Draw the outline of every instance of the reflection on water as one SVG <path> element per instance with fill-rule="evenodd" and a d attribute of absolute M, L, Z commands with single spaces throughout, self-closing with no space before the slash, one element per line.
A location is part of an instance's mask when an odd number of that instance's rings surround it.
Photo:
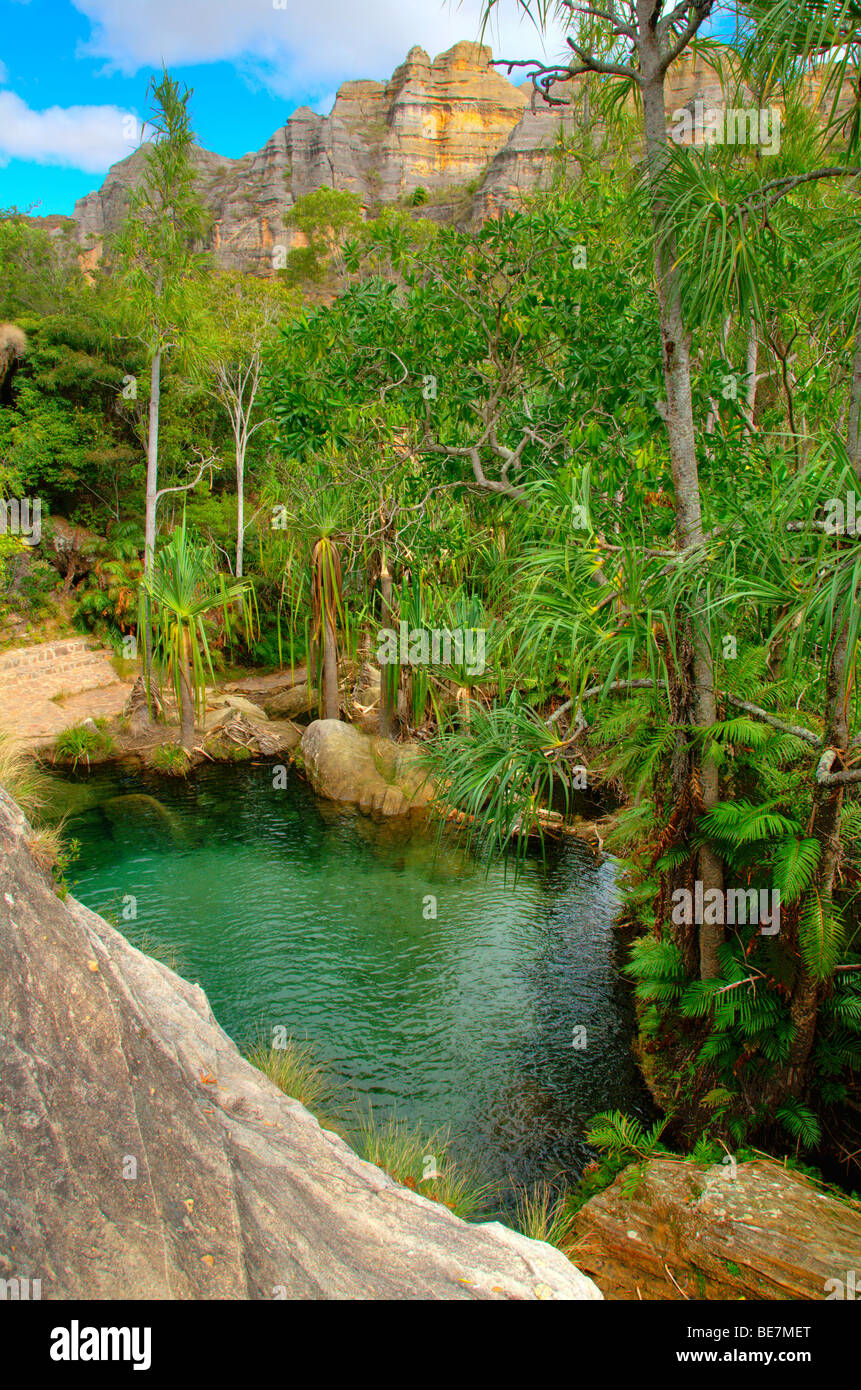
<path fill-rule="evenodd" d="M 208 768 L 186 782 L 95 772 L 80 789 L 69 829 L 82 846 L 70 875 L 76 897 L 112 917 L 135 944 L 167 951 L 183 974 L 202 983 L 221 1026 L 242 1046 L 281 1027 L 312 1042 L 328 1069 L 383 1118 L 387 1112 L 451 1131 L 454 1152 L 480 1157 L 490 1178 L 519 1181 L 579 1172 L 588 1156 L 582 1131 L 594 1112 L 617 1107 L 646 1117 L 650 1105 L 630 1054 L 632 1014 L 628 991 L 620 979 L 621 953 L 613 933 L 614 867 L 576 844 L 527 863 L 516 884 L 499 866 L 488 872 L 457 847 L 438 848 L 435 837 L 380 824 L 317 801 L 297 778 L 275 791 L 270 767 Z M 586 1028 L 586 1049 L 572 1047 L 574 1027 Z M 136 920 L 122 921 L 123 904 L 136 899 Z"/>

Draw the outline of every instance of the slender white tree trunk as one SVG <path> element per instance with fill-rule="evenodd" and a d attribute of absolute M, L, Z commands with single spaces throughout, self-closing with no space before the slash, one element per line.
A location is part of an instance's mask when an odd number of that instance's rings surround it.
<path fill-rule="evenodd" d="M 151 573 L 155 547 L 156 523 L 156 508 L 158 485 L 158 463 L 159 421 L 161 378 L 161 352 L 157 351 L 152 359 L 147 444 L 147 468 L 145 514 L 145 573 Z"/>
<path fill-rule="evenodd" d="M 243 577 L 244 553 L 244 480 L 246 441 L 244 437 L 244 431 L 238 430 L 235 437 L 236 449 L 237 509 L 236 567 L 235 572 L 238 578 Z"/>

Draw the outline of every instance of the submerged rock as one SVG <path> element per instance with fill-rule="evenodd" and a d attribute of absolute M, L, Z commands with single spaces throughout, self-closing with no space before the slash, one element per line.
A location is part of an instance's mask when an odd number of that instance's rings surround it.
<path fill-rule="evenodd" d="M 215 1021 L 203 991 L 132 947 L 122 935 L 71 897 L 61 902 L 26 847 L 27 825 L 20 810 L 0 791 L 0 1278 L 41 1278 L 43 1299 L 159 1298 L 176 1299 L 598 1299 L 602 1294 L 560 1251 L 495 1224 L 469 1225 L 441 1206 L 397 1184 L 354 1152 L 245 1060 Z"/>
<path fill-rule="evenodd" d="M 427 773 L 418 763 L 419 750 L 398 745 L 386 739 L 369 737 L 351 725 L 338 720 L 318 720 L 311 723 L 302 735 L 301 752 L 306 772 L 316 794 L 340 803 L 357 806 L 360 810 L 385 816 L 398 816 L 425 810 L 433 799 L 434 789 Z"/>
<path fill-rule="evenodd" d="M 174 842 L 186 839 L 184 828 L 176 816 L 154 797 L 141 793 L 131 793 L 108 798 L 101 802 L 100 809 L 116 833 L 126 840 L 139 831 L 149 835 L 156 834 Z"/>

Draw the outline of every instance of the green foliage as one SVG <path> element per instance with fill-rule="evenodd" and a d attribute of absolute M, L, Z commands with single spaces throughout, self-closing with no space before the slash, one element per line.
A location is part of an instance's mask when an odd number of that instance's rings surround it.
<path fill-rule="evenodd" d="M 156 771 L 169 776 L 184 777 L 188 774 L 190 764 L 188 754 L 179 744 L 166 743 L 159 745 L 153 749 L 150 758 L 151 764 Z"/>
<path fill-rule="evenodd" d="M 593 1118 L 587 1130 L 586 1137 L 589 1143 L 615 1157 L 641 1161 L 647 1160 L 660 1150 L 660 1137 L 666 1126 L 666 1121 L 657 1122 L 647 1130 L 640 1121 L 617 1110 L 612 1112 L 603 1112 Z"/>
<path fill-rule="evenodd" d="M 296 229 L 305 243 L 290 250 L 287 257 L 287 273 L 297 281 L 321 282 L 330 270 L 342 276 L 346 268 L 343 251 L 346 242 L 360 230 L 362 223 L 361 201 L 356 194 L 327 187 L 321 187 L 299 198 L 290 210 L 285 220 L 287 226 Z"/>
<path fill-rule="evenodd" d="M 790 1135 L 802 1148 L 814 1148 L 821 1138 L 821 1127 L 812 1109 L 791 1098 L 776 1110 L 776 1116 Z"/>
<path fill-rule="evenodd" d="M 111 754 L 115 746 L 113 738 L 99 726 L 105 721 L 91 721 L 86 724 L 76 725 L 61 732 L 57 737 L 53 746 L 54 759 L 58 762 L 71 763 L 73 769 L 77 768 L 79 762 L 84 761 L 89 765 L 92 758 L 102 760 Z"/>
<path fill-rule="evenodd" d="M 251 584 L 248 580 L 227 580 L 217 571 L 212 551 L 189 533 L 184 520 L 157 553 L 151 574 L 143 577 L 140 587 L 138 626 L 140 631 L 152 630 L 154 635 L 154 658 L 172 684 L 179 709 L 187 720 L 192 702 L 196 713 L 201 714 L 207 673 L 214 675 L 205 619 L 218 611 L 230 632 L 232 605 L 239 604 L 241 621 L 247 634 L 254 630 L 254 614 Z"/>

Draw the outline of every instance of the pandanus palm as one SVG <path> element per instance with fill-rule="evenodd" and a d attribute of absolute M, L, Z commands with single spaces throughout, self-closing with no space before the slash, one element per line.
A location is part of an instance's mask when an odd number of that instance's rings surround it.
<path fill-rule="evenodd" d="M 337 637 L 339 617 L 343 614 L 341 560 L 335 537 L 327 530 L 317 540 L 313 547 L 311 559 L 313 644 L 315 652 L 322 665 L 322 715 L 328 719 L 338 719 L 340 710 L 338 683 L 338 654 Z"/>
<path fill-rule="evenodd" d="M 182 745 L 188 752 L 193 748 L 195 716 L 202 706 L 207 670 L 211 676 L 213 671 L 204 619 L 220 610 L 229 628 L 232 605 L 239 603 L 246 632 L 250 632 L 254 624 L 253 593 L 250 580 L 226 580 L 216 569 L 211 550 L 188 534 L 184 520 L 156 555 L 150 574 L 143 578 L 140 589 L 140 629 L 145 630 L 148 623 L 152 625 L 155 656 L 163 672 L 172 685 L 180 712 Z"/>

